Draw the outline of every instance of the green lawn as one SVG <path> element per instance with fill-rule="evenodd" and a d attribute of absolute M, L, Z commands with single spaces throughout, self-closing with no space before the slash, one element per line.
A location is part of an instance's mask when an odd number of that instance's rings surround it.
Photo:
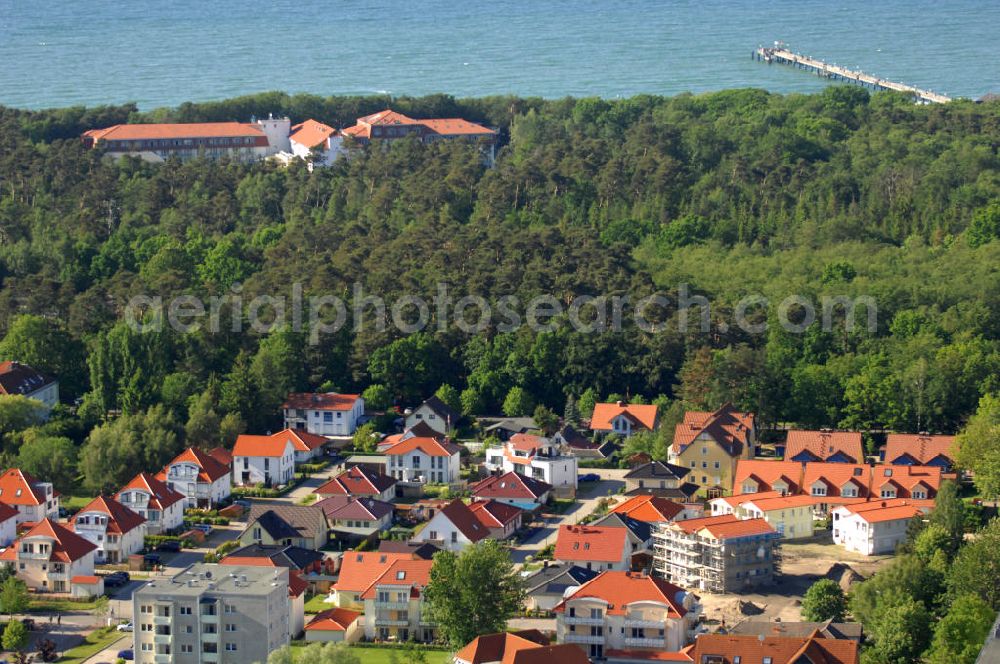
<path fill-rule="evenodd" d="M 320 593 L 315 595 L 304 603 L 304 610 L 306 614 L 315 614 L 332 608 L 336 608 L 336 604 L 325 602 L 324 601 L 328 595 Z"/>
<path fill-rule="evenodd" d="M 95 655 L 117 641 L 131 635 L 116 631 L 116 627 L 106 627 L 95 631 L 87 635 L 83 643 L 65 652 L 58 661 L 59 663 L 78 664 Z M 126 649 L 131 642 L 122 643 L 122 649 Z"/>
<path fill-rule="evenodd" d="M 71 512 L 75 512 L 80 510 L 93 500 L 93 496 L 62 495 L 59 499 L 60 506 Z"/>
<path fill-rule="evenodd" d="M 362 664 L 390 664 L 390 654 L 396 652 L 397 660 L 401 664 L 406 664 L 409 655 L 405 649 L 388 647 L 357 647 L 350 650 L 361 658 Z M 448 651 L 434 650 L 422 650 L 426 657 L 427 664 L 450 664 L 453 658 L 452 653 Z M 295 641 L 290 644 L 295 652 L 309 645 L 303 641 Z"/>
<path fill-rule="evenodd" d="M 30 599 L 27 613 L 46 613 L 76 611 L 88 611 L 95 608 L 95 604 L 94 600 L 87 600 L 75 601 L 63 598 L 46 598 L 39 597 Z"/>

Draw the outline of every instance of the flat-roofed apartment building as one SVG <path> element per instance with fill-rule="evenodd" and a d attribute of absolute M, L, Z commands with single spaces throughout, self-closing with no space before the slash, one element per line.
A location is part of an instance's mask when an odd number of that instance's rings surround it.
<path fill-rule="evenodd" d="M 266 661 L 269 653 L 290 642 L 288 593 L 289 571 L 283 567 L 227 566 L 201 563 L 192 565 L 173 577 L 152 579 L 133 594 L 134 660 L 141 663 L 175 662 L 181 664 L 206 662 L 243 664 Z"/>

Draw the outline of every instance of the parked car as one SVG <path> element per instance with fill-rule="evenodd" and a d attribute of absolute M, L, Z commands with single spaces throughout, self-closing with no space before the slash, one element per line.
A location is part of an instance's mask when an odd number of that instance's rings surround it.
<path fill-rule="evenodd" d="M 117 658 L 122 659 L 128 661 L 134 661 L 134 653 L 132 649 L 125 649 L 117 652 Z"/>
<path fill-rule="evenodd" d="M 128 621 L 130 622 L 119 624 L 117 627 L 117 631 L 122 632 L 133 632 L 134 626 L 132 621 Z"/>
<path fill-rule="evenodd" d="M 198 530 L 204 533 L 206 537 L 213 531 L 213 527 L 209 524 L 195 524 L 192 529 Z"/>
<path fill-rule="evenodd" d="M 115 587 L 124 585 L 130 582 L 130 574 L 123 571 L 117 571 L 104 576 L 104 585 L 107 587 Z"/>
<path fill-rule="evenodd" d="M 586 473 L 578 476 L 578 481 L 583 482 L 595 482 L 600 480 L 600 476 L 595 473 Z"/>
<path fill-rule="evenodd" d="M 167 540 L 162 542 L 157 546 L 156 550 L 163 552 L 170 552 L 175 553 L 180 552 L 181 548 L 180 542 L 175 540 Z"/>

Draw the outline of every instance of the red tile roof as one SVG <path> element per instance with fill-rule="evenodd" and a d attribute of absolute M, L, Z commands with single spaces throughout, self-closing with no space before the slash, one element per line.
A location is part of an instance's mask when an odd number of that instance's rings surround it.
<path fill-rule="evenodd" d="M 694 662 L 712 661 L 721 664 L 734 664 L 736 656 L 740 656 L 740 664 L 761 664 L 769 657 L 771 664 L 799 664 L 804 661 L 825 664 L 859 664 L 858 644 L 851 640 L 821 638 L 815 632 L 806 638 L 765 636 L 762 640 L 757 636 L 702 634 L 695 641 L 691 654 Z M 714 656 L 721 659 L 707 659 Z"/>
<path fill-rule="evenodd" d="M 682 505 L 661 497 L 650 495 L 637 495 L 612 508 L 610 512 L 624 515 L 636 520 L 648 523 L 656 523 L 672 520 L 685 509 Z"/>
<path fill-rule="evenodd" d="M 10 505 L 32 506 L 46 504 L 46 494 L 38 486 L 39 482 L 30 474 L 17 468 L 10 468 L 0 476 L 0 501 Z"/>
<path fill-rule="evenodd" d="M 0 523 L 6 522 L 8 520 L 17 517 L 19 513 L 15 508 L 10 506 L 5 503 L 0 502 Z"/>
<path fill-rule="evenodd" d="M 536 479 L 527 477 L 513 472 L 509 472 L 499 476 L 492 475 L 472 485 L 472 495 L 477 498 L 498 498 L 535 500 L 552 490 L 552 485 Z"/>
<path fill-rule="evenodd" d="M 905 491 L 907 495 L 898 497 L 909 497 L 912 492 L 919 484 L 923 484 L 929 491 L 929 497 L 934 495 L 940 486 L 942 475 L 941 468 L 937 466 L 895 466 L 887 465 L 877 465 L 872 468 L 872 496 L 879 496 L 881 486 L 890 481 Z"/>
<path fill-rule="evenodd" d="M 511 447 L 516 450 L 531 453 L 540 448 L 548 446 L 548 441 L 544 438 L 538 435 L 523 433 L 516 433 L 510 437 L 508 442 Z"/>
<path fill-rule="evenodd" d="M 474 135 L 489 136 L 496 135 L 495 131 L 486 127 L 460 118 L 445 118 L 441 119 L 428 119 L 420 120 L 419 123 L 428 128 L 432 133 L 443 136 L 470 136 Z"/>
<path fill-rule="evenodd" d="M 609 649 L 604 651 L 605 658 L 612 659 L 621 659 L 641 661 L 666 662 L 694 662 L 689 652 L 693 646 L 688 646 L 680 651 L 633 650 L 627 649 Z"/>
<path fill-rule="evenodd" d="M 790 430 L 787 437 L 784 458 L 791 459 L 804 451 L 808 451 L 818 461 L 824 461 L 840 452 L 856 463 L 862 462 L 864 458 L 861 433 L 857 432 L 837 431 L 820 431 Z"/>
<path fill-rule="evenodd" d="M 767 523 L 765 519 L 761 518 L 741 520 L 734 515 L 730 514 L 673 522 L 674 526 L 678 527 L 684 532 L 689 534 L 698 533 L 705 531 L 714 539 L 722 540 L 735 537 L 744 537 L 752 535 L 775 533 L 775 529 Z"/>
<path fill-rule="evenodd" d="M 359 124 L 374 125 L 410 125 L 419 124 L 421 122 L 390 109 L 385 110 L 356 119 Z"/>
<path fill-rule="evenodd" d="M 372 599 L 376 597 L 377 586 L 406 586 L 411 587 L 411 597 L 419 596 L 419 592 L 429 583 L 431 569 L 433 565 L 433 560 L 414 559 L 408 560 L 401 559 L 396 561 L 373 580 L 360 596 L 361 599 Z"/>
<path fill-rule="evenodd" d="M 742 499 L 739 504 L 746 504 L 751 503 L 761 511 L 766 512 L 782 509 L 786 509 L 798 507 L 810 506 L 816 503 L 816 497 L 808 495 L 797 495 L 785 496 L 769 494 L 745 494 L 731 497 Z"/>
<path fill-rule="evenodd" d="M 649 576 L 645 574 L 622 571 L 605 571 L 581 586 L 553 609 L 557 614 L 565 611 L 567 602 L 589 598 L 598 598 L 608 603 L 606 613 L 610 615 L 625 615 L 629 605 L 639 602 L 655 602 L 667 605 L 669 618 L 682 618 L 688 611 L 683 605 L 684 597 L 688 594 L 683 589 L 662 579 Z"/>
<path fill-rule="evenodd" d="M 242 434 L 237 437 L 232 453 L 234 457 L 267 457 L 274 458 L 284 456 L 287 446 L 294 446 L 289 438 L 271 435 L 256 435 Z"/>
<path fill-rule="evenodd" d="M 451 456 L 460 452 L 459 448 L 451 442 L 439 442 L 436 438 L 416 436 L 404 439 L 385 450 L 385 454 L 389 456 L 404 454 L 417 450 L 421 451 L 429 456 L 441 457 L 442 456 Z"/>
<path fill-rule="evenodd" d="M 460 499 L 455 499 L 438 510 L 438 515 L 444 515 L 470 542 L 474 543 L 489 537 L 489 531 L 471 509 Z"/>
<path fill-rule="evenodd" d="M 953 463 L 955 456 L 955 450 L 954 445 L 956 437 L 948 435 L 897 434 L 889 434 L 887 438 L 885 459 L 886 463 L 892 463 L 905 454 L 910 456 L 913 460 L 920 464 L 926 464 L 940 456 L 944 457 Z"/>
<path fill-rule="evenodd" d="M 328 439 L 323 436 L 311 433 L 305 430 L 289 428 L 271 435 L 272 437 L 279 438 L 285 438 L 292 442 L 294 449 L 301 452 L 310 452 L 330 442 Z"/>
<path fill-rule="evenodd" d="M 179 463 L 191 463 L 199 468 L 198 481 L 209 484 L 230 474 L 230 470 L 228 466 L 222 463 L 209 453 L 194 447 L 190 447 L 181 453 L 166 465 L 157 478 L 165 481 L 167 476 L 169 467 Z"/>
<path fill-rule="evenodd" d="M 506 652 L 517 649 L 530 648 L 536 648 L 548 644 L 547 640 L 539 633 L 533 630 L 529 632 L 506 632 L 483 635 L 475 638 L 455 654 L 455 659 L 471 664 L 483 664 L 502 661 Z"/>
<path fill-rule="evenodd" d="M 334 608 L 319 613 L 304 627 L 308 631 L 345 631 L 364 614 L 363 613 L 341 608 Z"/>
<path fill-rule="evenodd" d="M 473 502 L 468 508 L 481 523 L 488 528 L 504 528 L 509 524 L 514 522 L 522 515 L 522 510 L 515 506 L 493 500 Z"/>
<path fill-rule="evenodd" d="M 351 411 L 361 395 L 353 394 L 323 393 L 292 393 L 287 396 L 282 408 L 313 410 Z"/>
<path fill-rule="evenodd" d="M 0 365 L 0 394 L 13 395 L 26 395 L 37 391 L 54 382 L 54 379 L 27 365 L 16 361 L 2 361 Z"/>
<path fill-rule="evenodd" d="M 319 146 L 326 147 L 326 143 L 329 138 L 337 135 L 337 130 L 327 125 L 312 119 L 308 119 L 302 123 L 292 126 L 289 139 L 310 149 Z"/>
<path fill-rule="evenodd" d="M 315 489 L 313 493 L 320 495 L 336 495 L 377 496 L 397 484 L 395 479 L 381 473 L 365 470 L 359 466 L 354 466 Z"/>
<path fill-rule="evenodd" d="M 215 123 L 199 123 L 121 124 L 106 128 L 87 131 L 83 135 L 94 140 L 144 140 L 194 138 L 249 137 L 266 137 L 262 130 L 250 124 L 234 122 L 219 122 Z"/>
<path fill-rule="evenodd" d="M 411 553 L 355 552 L 346 552 L 343 558 L 339 576 L 334 586 L 337 591 L 354 592 L 364 591 L 394 563 L 399 560 L 410 560 L 414 558 Z"/>
<path fill-rule="evenodd" d="M 209 455 L 213 457 L 215 460 L 224 465 L 231 468 L 232 462 L 233 460 L 231 452 L 222 447 L 216 447 L 209 451 Z"/>
<path fill-rule="evenodd" d="M 73 562 L 80 559 L 98 548 L 95 544 L 76 534 L 67 528 L 46 517 L 36 524 L 16 542 L 10 546 L 8 550 L 18 551 L 22 542 L 27 539 L 37 537 L 47 538 L 53 540 L 49 559 L 64 562 Z"/>
<path fill-rule="evenodd" d="M 734 492 L 741 492 L 746 479 L 753 479 L 760 487 L 757 491 L 771 491 L 775 483 L 782 480 L 788 484 L 788 493 L 797 493 L 801 487 L 803 468 L 801 462 L 760 460 L 747 460 L 741 459 L 737 463 L 733 487 Z M 835 465 L 848 467 L 848 464 L 823 464 L 831 466 Z"/>
<path fill-rule="evenodd" d="M 99 583 L 100 579 L 97 575 L 76 575 L 71 578 L 71 584 L 78 585 L 95 585 Z"/>
<path fill-rule="evenodd" d="M 577 525 L 561 525 L 558 532 L 554 558 L 561 561 L 588 561 L 617 563 L 624 559 L 626 550 L 628 529 L 624 528 Z"/>
<path fill-rule="evenodd" d="M 353 520 L 358 519 L 366 521 L 378 521 L 394 512 L 394 504 L 365 496 L 341 495 L 331 495 L 313 504 L 322 510 L 330 520 Z"/>
<path fill-rule="evenodd" d="M 679 454 L 699 436 L 705 433 L 725 448 L 729 456 L 738 456 L 749 442 L 751 433 L 755 426 L 755 418 L 753 414 L 736 410 L 731 403 L 727 403 L 712 413 L 692 411 L 686 412 L 682 423 L 676 425 L 672 449 Z"/>
<path fill-rule="evenodd" d="M 863 520 L 869 523 L 883 522 L 893 520 L 910 519 L 925 513 L 925 508 L 915 505 L 903 505 L 879 507 L 874 509 L 867 509 L 855 510 L 851 508 L 862 506 L 856 505 L 847 506 L 847 509 L 857 514 Z M 873 501 L 862 505 L 866 506 L 873 504 L 878 505 L 880 504 Z"/>
<path fill-rule="evenodd" d="M 652 430 L 655 426 L 657 417 L 657 405 L 626 404 L 618 401 L 617 403 L 596 403 L 590 423 L 590 430 L 613 430 L 612 421 L 618 416 L 624 414 L 630 418 L 634 423 L 648 430 Z"/>
<path fill-rule="evenodd" d="M 89 512 L 99 512 L 108 516 L 107 532 L 115 534 L 125 534 L 142 525 L 147 520 L 140 515 L 111 497 L 98 496 L 75 514 L 69 522 L 74 529 L 78 517 Z"/>
<path fill-rule="evenodd" d="M 149 506 L 154 509 L 164 510 L 176 503 L 185 500 L 185 495 L 172 489 L 167 484 L 144 472 L 139 474 L 115 494 L 115 500 L 119 499 L 122 493 L 133 490 L 138 490 L 150 494 Z"/>

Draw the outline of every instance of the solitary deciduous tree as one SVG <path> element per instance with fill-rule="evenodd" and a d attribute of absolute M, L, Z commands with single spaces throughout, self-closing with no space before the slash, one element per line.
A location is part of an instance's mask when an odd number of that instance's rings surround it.
<path fill-rule="evenodd" d="M 820 579 L 811 585 L 803 597 L 802 606 L 802 614 L 804 619 L 808 621 L 819 622 L 830 620 L 837 622 L 843 621 L 846 610 L 846 598 L 840 586 L 832 579 Z"/>

